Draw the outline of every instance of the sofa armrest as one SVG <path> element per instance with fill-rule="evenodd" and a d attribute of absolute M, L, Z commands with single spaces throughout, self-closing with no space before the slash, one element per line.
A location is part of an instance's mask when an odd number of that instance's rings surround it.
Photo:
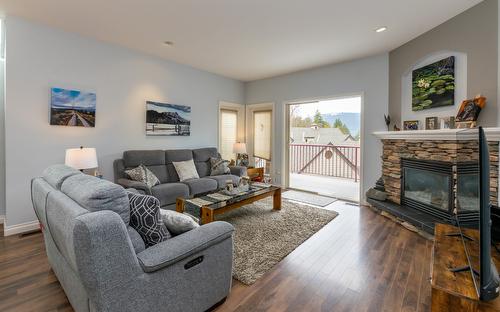
<path fill-rule="evenodd" d="M 202 226 L 157 244 L 137 254 L 138 260 L 144 271 L 148 273 L 157 271 L 168 266 L 184 259 L 194 254 L 209 248 L 218 243 L 227 239 L 232 239 L 232 234 L 234 230 L 233 226 L 227 222 L 217 221 Z"/>
<path fill-rule="evenodd" d="M 121 178 L 119 179 L 118 179 L 117 183 L 125 188 L 132 188 L 134 189 L 143 191 L 145 194 L 150 195 L 152 194 L 151 190 L 145 183 L 128 179 Z"/>
<path fill-rule="evenodd" d="M 248 175 L 247 174 L 247 167 L 241 166 L 230 166 L 229 169 L 230 169 L 230 173 L 232 174 L 240 177 Z"/>

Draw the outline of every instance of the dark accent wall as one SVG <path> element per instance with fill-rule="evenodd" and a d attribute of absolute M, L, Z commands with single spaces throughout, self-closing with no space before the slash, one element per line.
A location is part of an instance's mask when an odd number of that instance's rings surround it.
<path fill-rule="evenodd" d="M 497 127 L 498 121 L 498 105 L 497 101 L 498 83 L 498 0 L 486 0 L 403 45 L 389 53 L 389 112 L 394 121 L 401 123 L 401 111 L 402 105 L 411 105 L 411 103 L 402 103 L 402 92 L 401 87 L 403 74 L 416 63 L 428 55 L 436 52 L 448 50 L 467 54 L 467 98 L 471 98 L 480 93 L 487 98 L 487 106 L 480 115 L 478 122 L 483 126 Z M 429 116 L 432 116 L 432 109 L 428 109 Z M 454 107 L 454 115 L 459 108 Z"/>

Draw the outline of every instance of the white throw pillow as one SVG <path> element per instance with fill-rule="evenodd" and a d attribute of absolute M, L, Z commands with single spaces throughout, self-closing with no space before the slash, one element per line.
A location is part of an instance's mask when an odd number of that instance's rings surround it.
<path fill-rule="evenodd" d="M 175 168 L 181 182 L 190 179 L 195 179 L 199 178 L 198 172 L 197 172 L 193 159 L 185 161 L 177 162 L 172 162 Z"/>
<path fill-rule="evenodd" d="M 160 212 L 163 222 L 171 234 L 178 235 L 199 227 L 199 224 L 189 215 L 170 210 L 160 209 Z"/>

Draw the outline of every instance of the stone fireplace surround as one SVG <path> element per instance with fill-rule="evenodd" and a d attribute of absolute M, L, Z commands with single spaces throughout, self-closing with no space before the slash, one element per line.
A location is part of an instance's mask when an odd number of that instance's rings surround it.
<path fill-rule="evenodd" d="M 438 130 L 394 131 L 375 132 L 374 135 L 381 139 L 383 144 L 382 165 L 382 176 L 388 197 L 385 203 L 368 200 L 371 205 L 395 215 L 426 231 L 432 234 L 434 219 L 418 212 L 409 211 L 409 215 L 405 214 L 408 208 L 400 206 L 401 202 L 401 159 L 410 159 L 430 161 L 449 162 L 473 160 L 467 155 L 478 156 L 474 151 L 478 146 L 468 141 L 460 141 L 456 139 L 462 137 L 456 134 L 465 129 L 444 129 Z M 490 155 L 490 199 L 493 205 L 498 205 L 499 148 L 500 134 L 500 128 L 484 128 L 489 145 Z"/>

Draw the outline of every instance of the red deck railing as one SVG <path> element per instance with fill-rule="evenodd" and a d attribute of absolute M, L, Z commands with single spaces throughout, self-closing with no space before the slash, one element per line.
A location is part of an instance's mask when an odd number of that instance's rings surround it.
<path fill-rule="evenodd" d="M 307 174 L 311 174 L 352 179 L 356 182 L 359 180 L 360 150 L 360 146 L 344 146 L 329 144 L 324 145 L 320 144 L 290 144 L 290 157 L 289 164 L 291 173 Z"/>

